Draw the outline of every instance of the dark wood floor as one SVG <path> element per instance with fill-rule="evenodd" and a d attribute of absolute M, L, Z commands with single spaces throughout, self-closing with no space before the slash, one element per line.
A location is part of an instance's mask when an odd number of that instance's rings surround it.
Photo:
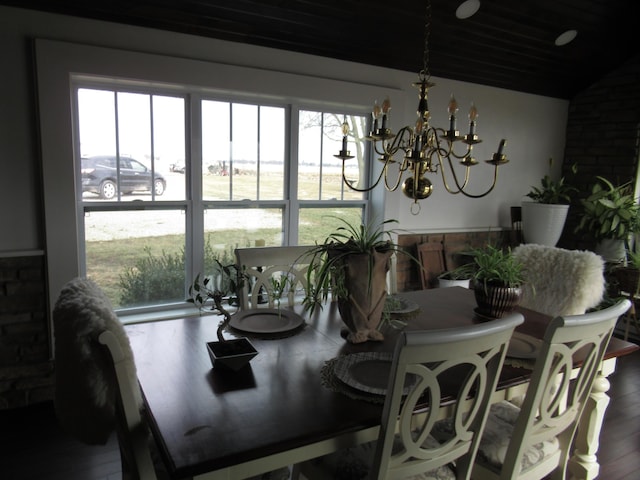
<path fill-rule="evenodd" d="M 58 427 L 51 404 L 41 404 L 27 408 L 0 412 L 0 480 L 117 480 L 121 479 L 118 446 L 114 435 L 106 446 L 86 446 L 69 437 Z M 606 414 L 598 457 L 601 464 L 600 480 L 636 480 L 640 478 L 640 351 L 620 359 L 616 373 L 611 378 L 611 402 Z"/>

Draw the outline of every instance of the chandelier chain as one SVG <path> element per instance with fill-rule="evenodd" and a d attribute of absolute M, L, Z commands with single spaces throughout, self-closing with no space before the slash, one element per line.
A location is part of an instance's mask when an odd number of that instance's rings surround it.
<path fill-rule="evenodd" d="M 431 4 L 430 0 L 426 2 L 425 22 L 424 27 L 424 40 L 423 61 L 423 65 L 422 70 L 420 73 L 422 78 L 426 79 L 430 79 L 429 62 L 429 41 L 431 25 Z"/>

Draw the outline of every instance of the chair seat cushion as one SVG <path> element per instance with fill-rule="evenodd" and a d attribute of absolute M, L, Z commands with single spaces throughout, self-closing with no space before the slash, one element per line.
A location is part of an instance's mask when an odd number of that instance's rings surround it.
<path fill-rule="evenodd" d="M 376 447 L 376 440 L 354 447 L 342 450 L 307 462 L 309 468 L 316 473 L 311 478 L 331 478 L 337 480 L 363 480 L 368 479 L 370 466 L 373 464 Z M 412 480 L 456 480 L 456 475 L 450 466 L 443 466 L 431 471 L 412 476 L 406 478 Z M 425 442 L 424 446 L 428 448 L 437 448 L 440 444 L 430 435 Z M 394 452 L 401 446 L 399 440 L 394 446 Z M 305 473 L 304 467 L 301 472 Z"/>
<path fill-rule="evenodd" d="M 491 406 L 476 458 L 477 462 L 494 471 L 499 472 L 504 462 L 507 449 L 511 440 L 516 421 L 521 409 L 509 401 L 503 400 Z M 559 441 L 555 438 L 532 445 L 524 454 L 522 460 L 522 471 L 531 468 L 559 450 Z M 438 440 L 443 441 L 453 436 L 453 425 L 450 418 L 437 423 L 432 432 Z"/>

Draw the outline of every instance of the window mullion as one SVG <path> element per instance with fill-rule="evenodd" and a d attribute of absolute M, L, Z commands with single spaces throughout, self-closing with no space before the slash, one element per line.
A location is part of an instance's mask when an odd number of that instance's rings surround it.
<path fill-rule="evenodd" d="M 299 237 L 299 227 L 298 223 L 299 214 L 298 185 L 298 157 L 299 153 L 298 149 L 299 135 L 299 105 L 293 104 L 286 111 L 285 117 L 286 127 L 285 132 L 288 132 L 288 141 L 285 145 L 285 160 L 286 164 L 285 173 L 285 197 L 287 200 L 287 207 L 285 210 L 285 241 L 287 245 L 297 245 Z"/>
<path fill-rule="evenodd" d="M 204 220 L 205 208 L 203 200 L 202 177 L 202 140 L 203 136 L 202 125 L 202 110 L 201 106 L 202 100 L 201 96 L 193 94 L 187 97 L 186 130 L 187 142 L 189 146 L 185 161 L 187 178 L 187 197 L 186 236 L 185 254 L 186 260 L 186 278 L 191 279 L 202 270 L 204 263 Z"/>

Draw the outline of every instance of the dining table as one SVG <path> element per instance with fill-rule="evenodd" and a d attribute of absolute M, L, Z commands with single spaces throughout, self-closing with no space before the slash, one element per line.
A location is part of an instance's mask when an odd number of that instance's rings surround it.
<path fill-rule="evenodd" d="M 283 317 L 300 319 L 284 328 L 256 328 L 237 324 L 224 332 L 228 338 L 248 337 L 258 353 L 247 366 L 235 371 L 221 367 L 213 367 L 205 344 L 217 340 L 216 330 L 222 317 L 209 313 L 162 321 L 125 325 L 134 354 L 138 378 L 144 401 L 144 411 L 164 465 L 171 478 L 218 479 L 243 479 L 375 439 L 378 434 L 385 392 L 371 392 L 336 377 L 335 366 L 344 356 L 369 352 L 392 353 L 399 330 L 432 330 L 461 327 L 488 320 L 476 315 L 473 290 L 457 287 L 406 292 L 395 294 L 398 305 L 383 329 L 384 341 L 352 344 L 344 339 L 344 327 L 336 302 L 331 302 L 309 314 L 302 306 L 282 307 L 296 313 Z M 607 404 L 608 376 L 614 371 L 617 358 L 635 351 L 638 345 L 612 337 L 577 435 L 575 452 L 571 460 L 579 478 L 592 479 L 598 475 L 597 451 L 600 428 Z M 494 397 L 496 401 L 522 395 L 526 390 L 535 356 L 535 351 L 506 359 Z M 525 319 L 515 332 L 523 338 L 541 339 L 552 317 L 518 306 Z"/>

